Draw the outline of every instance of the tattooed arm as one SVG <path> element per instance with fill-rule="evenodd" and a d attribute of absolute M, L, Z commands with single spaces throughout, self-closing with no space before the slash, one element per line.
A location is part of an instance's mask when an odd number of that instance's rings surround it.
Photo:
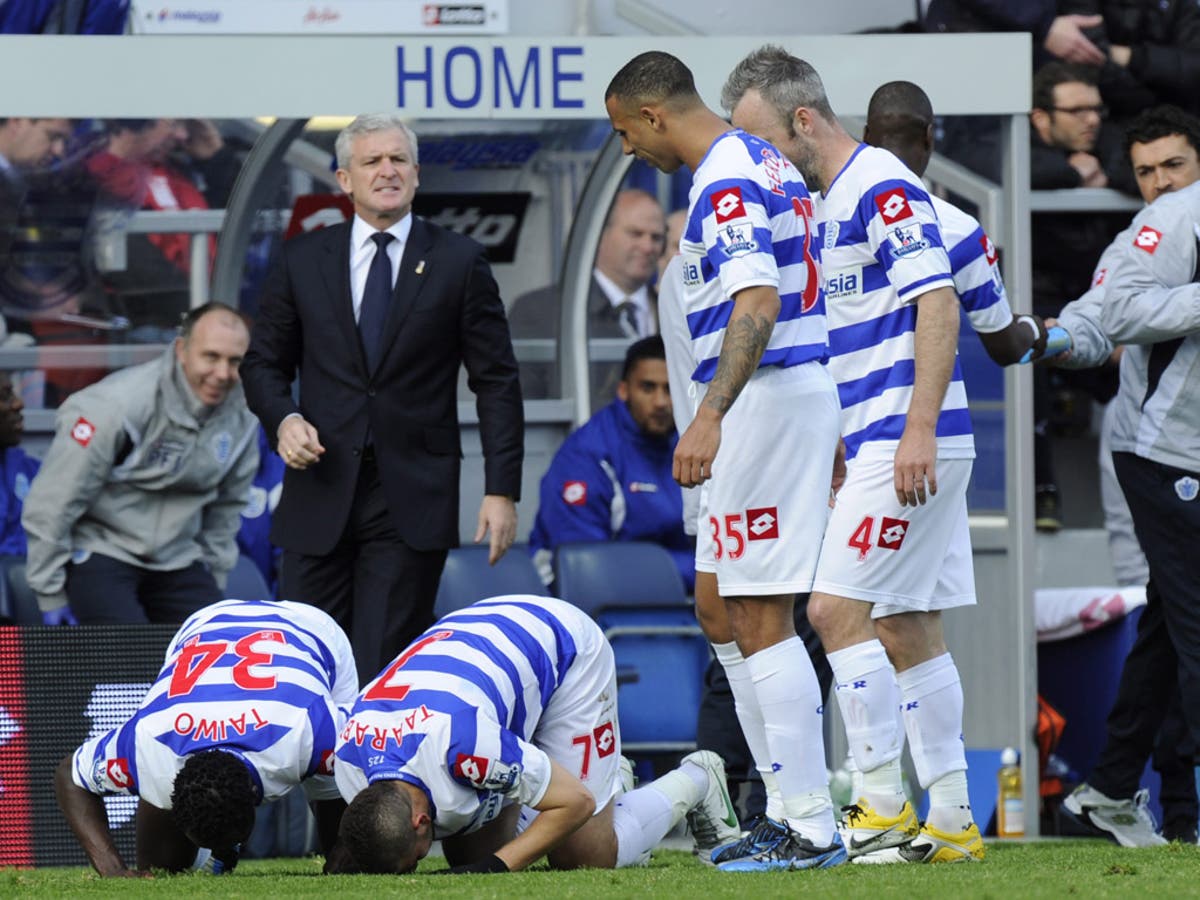
<path fill-rule="evenodd" d="M 693 487 L 706 481 L 712 475 L 712 464 L 717 454 L 721 438 L 721 421 L 755 371 L 770 339 L 780 308 L 780 299 L 774 287 L 756 286 L 738 292 L 734 298 L 734 306 L 727 325 L 716 371 L 693 421 L 679 441 L 675 452 L 673 472 L 676 481 L 683 487 Z"/>

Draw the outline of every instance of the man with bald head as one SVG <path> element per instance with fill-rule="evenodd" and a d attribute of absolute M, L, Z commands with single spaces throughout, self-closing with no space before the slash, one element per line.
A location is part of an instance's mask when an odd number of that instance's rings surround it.
<path fill-rule="evenodd" d="M 651 284 L 656 274 L 658 261 L 663 249 L 666 230 L 664 213 L 657 200 L 645 190 L 629 188 L 619 191 L 608 214 L 599 242 L 587 302 L 588 338 L 624 338 L 634 340 L 658 333 L 657 299 Z M 517 297 L 509 313 L 509 322 L 514 338 L 547 338 L 557 336 L 561 314 L 562 291 L 559 285 L 551 285 Z M 521 375 L 524 396 L 533 398 L 550 396 L 552 389 L 553 366 L 522 364 Z M 592 405 L 602 405 L 612 399 L 620 373 L 620 364 L 592 366 Z"/>
<path fill-rule="evenodd" d="M 931 202 L 942 227 L 942 235 L 949 255 L 954 285 L 961 303 L 990 358 L 999 365 L 1006 366 L 1017 362 L 1032 348 L 1036 359 L 1045 347 L 1046 328 L 1040 318 L 1031 315 L 1015 316 L 1009 306 L 994 245 L 975 219 L 936 195 L 931 195 Z M 934 149 L 934 114 L 929 98 L 921 87 L 909 81 L 893 81 L 880 86 L 871 97 L 863 137 L 865 143 L 888 150 L 918 176 L 923 176 Z"/>

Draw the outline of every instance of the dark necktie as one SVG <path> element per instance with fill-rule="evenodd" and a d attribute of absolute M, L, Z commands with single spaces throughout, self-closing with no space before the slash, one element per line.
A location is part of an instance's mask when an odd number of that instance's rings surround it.
<path fill-rule="evenodd" d="M 387 251 L 387 246 L 394 238 L 388 232 L 377 232 L 370 237 L 377 247 L 369 268 L 362 298 L 359 317 L 359 330 L 366 356 L 368 371 L 373 372 L 382 353 L 382 334 L 393 291 L 390 260 Z"/>
<path fill-rule="evenodd" d="M 632 301 L 627 299 L 617 306 L 618 321 L 622 331 L 626 337 L 635 338 L 639 337 L 638 316 L 638 311 L 635 305 Z"/>

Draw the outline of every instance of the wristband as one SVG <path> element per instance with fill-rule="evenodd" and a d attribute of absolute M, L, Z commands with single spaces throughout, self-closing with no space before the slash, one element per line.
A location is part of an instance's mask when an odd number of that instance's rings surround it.
<path fill-rule="evenodd" d="M 507 864 L 497 856 L 491 855 L 484 859 L 474 862 L 440 870 L 433 874 L 476 874 L 505 873 L 509 872 Z"/>

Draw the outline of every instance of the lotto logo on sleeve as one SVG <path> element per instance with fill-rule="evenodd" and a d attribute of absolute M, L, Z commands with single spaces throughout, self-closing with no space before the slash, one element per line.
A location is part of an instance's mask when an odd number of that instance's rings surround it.
<path fill-rule="evenodd" d="M 334 751 L 330 750 L 326 750 L 322 754 L 317 770 L 317 774 L 328 775 L 334 775 L 334 764 L 335 758 Z"/>
<path fill-rule="evenodd" d="M 594 729 L 593 734 L 594 742 L 598 756 L 602 758 L 609 756 L 616 750 L 616 739 L 614 727 L 611 722 L 606 722 Z"/>
<path fill-rule="evenodd" d="M 564 483 L 562 494 L 562 498 L 568 505 L 581 506 L 585 504 L 587 499 L 587 485 L 585 481 L 572 480 Z"/>
<path fill-rule="evenodd" d="M 95 433 L 95 426 L 85 418 L 81 416 L 72 427 L 71 436 L 77 443 L 86 448 L 90 442 Z"/>
<path fill-rule="evenodd" d="M 899 551 L 910 523 L 905 520 L 901 520 L 888 517 L 882 517 L 878 542 L 880 548 Z"/>
<path fill-rule="evenodd" d="M 741 195 L 740 188 L 734 187 L 712 194 L 711 200 L 715 213 L 717 223 L 721 224 L 733 219 L 745 218 L 746 214 Z"/>
<path fill-rule="evenodd" d="M 119 789 L 129 789 L 132 785 L 132 780 L 129 771 L 128 762 L 126 758 L 115 758 L 107 762 L 106 769 L 106 773 L 109 780 L 113 785 Z"/>
<path fill-rule="evenodd" d="M 986 259 L 989 265 L 994 266 L 997 262 L 997 252 L 989 237 L 985 234 L 979 238 L 979 242 L 983 250 Z"/>
<path fill-rule="evenodd" d="M 908 202 L 906 194 L 903 188 L 895 188 L 877 195 L 874 199 L 884 223 L 889 225 L 912 216 L 912 212 Z"/>
<path fill-rule="evenodd" d="M 1092 283 L 1092 287 L 1101 286 L 1104 282 L 1107 275 L 1107 267 L 1102 267 L 1095 272 Z"/>
<path fill-rule="evenodd" d="M 458 777 L 469 782 L 477 787 L 482 787 L 486 777 L 489 761 L 483 757 L 459 753 L 454 766 L 454 774 Z"/>
<path fill-rule="evenodd" d="M 777 511 L 777 506 L 768 508 L 747 509 L 746 513 L 747 529 L 747 536 L 750 541 L 779 539 L 779 527 Z"/>
<path fill-rule="evenodd" d="M 1135 246 L 1144 251 L 1150 254 L 1154 254 L 1160 244 L 1162 237 L 1162 232 L 1148 226 L 1143 226 L 1135 237 L 1134 242 Z"/>

